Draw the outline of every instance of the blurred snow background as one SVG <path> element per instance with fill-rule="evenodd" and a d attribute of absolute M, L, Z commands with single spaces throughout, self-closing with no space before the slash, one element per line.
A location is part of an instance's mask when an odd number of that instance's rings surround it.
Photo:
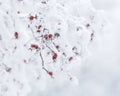
<path fill-rule="evenodd" d="M 120 26 L 119 28 L 120 22 L 120 0 L 91 0 L 94 7 L 99 10 L 104 10 L 111 24 L 108 28 L 109 28 L 103 36 L 101 41 L 100 46 L 99 48 L 93 48 L 92 51 L 93 55 L 89 58 L 84 67 L 86 71 L 85 73 L 82 74 L 83 78 L 88 81 L 87 86 L 84 90 L 85 90 L 85 94 L 81 96 L 120 96 Z M 86 75 L 85 78 L 83 74 L 87 74 Z M 85 80 L 84 84 L 86 82 Z M 83 85 L 86 86 L 86 85 L 87 84 Z M 86 66 L 87 64 L 87 68 Z M 91 86 L 93 87 L 90 87 Z"/>

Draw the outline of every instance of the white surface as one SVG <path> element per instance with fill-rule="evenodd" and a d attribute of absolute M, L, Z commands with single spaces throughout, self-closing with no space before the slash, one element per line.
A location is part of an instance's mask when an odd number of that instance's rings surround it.
<path fill-rule="evenodd" d="M 119 26 L 119 2 L 116 0 L 92 0 L 93 6 L 95 6 L 95 10 L 91 5 L 90 0 L 68 0 L 50 0 L 44 0 L 49 2 L 47 6 L 39 2 L 43 0 L 12 0 L 0 0 L 0 33 L 1 37 L 0 46 L 0 96 L 62 96 L 120 96 L 120 69 L 119 60 L 120 56 L 119 51 Z M 53 42 L 57 43 L 61 46 L 60 50 L 66 52 L 67 57 L 63 57 L 63 55 L 55 49 L 50 40 L 48 43 L 49 47 L 50 47 L 58 53 L 58 60 L 54 64 L 50 57 L 52 55 L 45 55 L 49 51 L 48 49 L 42 50 L 42 54 L 45 61 L 45 67 L 49 70 L 54 71 L 54 79 L 49 76 L 41 67 L 41 60 L 38 53 L 32 52 L 28 49 L 31 43 L 39 44 L 41 46 L 45 45 L 41 43 L 41 40 L 37 41 L 33 39 L 27 43 L 27 48 L 23 45 L 33 37 L 31 30 L 32 29 L 35 33 L 35 37 L 40 35 L 36 34 L 36 30 L 35 26 L 39 23 L 44 27 L 49 29 L 52 34 L 57 31 L 57 28 L 61 28 L 60 32 L 61 36 L 60 38 L 53 40 Z M 73 46 L 77 46 L 80 56 L 75 56 L 72 62 L 68 62 L 68 58 L 74 54 L 71 50 Z M 29 21 L 29 14 L 37 14 L 39 20 L 42 16 L 43 19 L 41 23 L 37 20 Z M 95 35 L 94 39 L 91 43 L 90 38 L 91 33 L 94 29 Z M 15 31 L 19 32 L 19 38 L 17 41 L 14 37 L 14 33 Z M 12 68 L 12 72 L 6 72 L 5 70 L 6 66 Z M 91 24 L 90 28 L 86 28 L 85 26 L 88 22 Z M 104 16 L 104 12 L 98 10 L 100 9 L 105 10 L 107 15 L 108 16 Z M 23 59 L 29 60 L 28 64 L 24 64 Z M 108 24 L 106 17 L 108 17 L 112 24 Z M 77 32 L 75 27 L 80 27 L 80 30 Z M 28 28 L 27 29 L 28 23 L 31 27 L 31 29 Z M 17 46 L 17 50 L 13 50 L 15 46 Z M 61 22 L 60 27 L 56 24 Z M 38 16 L 39 10 L 42 14 Z M 19 9 L 20 14 L 16 14 Z M 7 10 L 10 14 L 5 14 Z M 62 67 L 64 71 L 60 71 Z M 73 78 L 70 80 L 71 76 Z M 94 19 L 92 19 L 94 15 Z"/>

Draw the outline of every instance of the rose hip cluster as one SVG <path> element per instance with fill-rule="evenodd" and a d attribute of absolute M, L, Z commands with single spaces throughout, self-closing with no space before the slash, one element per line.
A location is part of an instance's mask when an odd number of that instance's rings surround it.
<path fill-rule="evenodd" d="M 49 29 L 45 28 L 42 24 L 38 23 L 37 24 L 35 23 L 37 21 L 38 17 L 37 15 L 33 16 L 35 15 L 30 15 L 29 18 L 30 23 L 28 24 L 28 28 L 31 29 L 32 34 L 34 38 L 34 40 L 33 39 L 33 38 L 29 41 L 31 42 L 27 42 L 27 45 L 29 45 L 29 49 L 32 51 L 33 50 L 38 53 L 42 62 L 42 69 L 46 71 L 46 72 L 49 76 L 54 77 L 53 74 L 54 76 L 54 72 L 50 70 L 49 70 L 45 67 L 47 63 L 45 62 L 46 58 L 47 57 L 42 56 L 44 55 L 42 54 L 44 49 L 48 49 L 49 51 L 48 53 L 46 50 L 46 52 L 48 55 L 50 59 L 50 61 L 51 59 L 53 63 L 56 63 L 58 61 L 58 57 L 61 56 L 57 53 L 61 53 L 63 56 L 61 57 L 66 57 L 68 62 L 70 62 L 74 59 L 73 56 L 69 56 L 67 57 L 65 50 L 63 53 L 62 47 L 63 46 L 58 43 L 60 42 L 56 43 L 58 42 L 54 42 L 61 37 L 60 33 L 56 32 L 54 33 L 49 31 Z M 14 35 L 17 40 L 19 37 L 19 36 L 18 32 L 15 32 Z M 32 22 L 34 24 L 35 24 L 37 25 L 34 25 L 31 27 Z M 34 43 L 30 41 L 32 41 L 32 40 L 35 41 Z M 35 28 L 32 27 L 35 26 Z M 52 48 L 51 46 L 52 44 Z"/>

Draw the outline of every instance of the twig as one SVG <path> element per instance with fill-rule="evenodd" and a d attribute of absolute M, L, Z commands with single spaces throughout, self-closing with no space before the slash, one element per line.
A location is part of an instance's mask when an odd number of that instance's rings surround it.
<path fill-rule="evenodd" d="M 56 53 L 46 44 L 45 44 L 47 48 L 51 50 L 52 53 Z"/>
<path fill-rule="evenodd" d="M 44 62 L 41 52 L 39 53 L 41 54 L 39 54 L 42 61 L 42 66 L 44 69 Z"/>

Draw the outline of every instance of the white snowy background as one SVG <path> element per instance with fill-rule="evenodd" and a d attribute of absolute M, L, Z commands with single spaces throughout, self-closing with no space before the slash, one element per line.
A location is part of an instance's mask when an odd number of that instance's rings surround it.
<path fill-rule="evenodd" d="M 90 94 L 91 94 L 91 91 L 93 91 L 93 95 L 85 95 L 83 96 L 120 96 L 120 26 L 120 0 L 91 0 L 94 7 L 99 10 L 104 10 L 111 24 L 107 33 L 103 36 L 101 44 L 101 49 L 98 51 L 93 51 L 97 49 L 95 49 L 91 52 L 93 52 L 93 56 L 88 60 L 87 65 L 92 66 L 91 69 L 92 67 L 91 71 L 88 72 L 88 76 L 89 75 L 93 76 L 92 81 L 94 85 L 97 81 L 96 87 L 97 87 L 100 93 L 103 93 L 101 94 L 95 95 L 93 89 L 91 89 Z M 91 83 L 89 82 L 89 84 L 93 84 Z M 99 84 L 99 88 L 98 86 L 97 84 Z M 95 88 L 96 90 L 97 93 L 97 89 Z M 95 82 L 94 81 L 95 79 Z"/>
<path fill-rule="evenodd" d="M 119 37 L 120 33 L 120 27 L 119 29 L 120 21 L 120 0 L 91 0 L 90 4 L 89 0 L 49 0 L 51 1 L 47 7 L 43 5 L 39 5 L 39 1 L 50 1 L 48 0 L 10 0 L 0 0 L 0 40 L 1 38 L 0 45 L 0 96 L 120 96 L 120 41 Z M 47 41 L 45 44 L 49 44 L 47 45 L 58 53 L 58 59 L 55 63 L 49 58 L 51 55 L 47 56 L 46 53 L 49 52 L 49 48 L 44 50 L 42 50 L 42 55 L 45 60 L 45 67 L 47 71 L 43 70 L 41 64 L 42 62 L 38 53 L 34 50 L 32 51 L 28 50 L 31 43 L 39 44 L 40 47 L 45 45 L 38 38 L 39 42 L 34 40 L 32 32 L 34 33 L 36 30 L 35 26 L 36 26 L 40 23 L 37 21 L 30 21 L 28 16 L 37 14 L 38 16 L 39 11 L 43 13 L 38 17 L 41 21 L 42 27 L 47 27 L 50 31 L 51 34 L 54 34 L 54 31 L 58 31 L 57 28 L 62 30 L 59 30 L 61 37 L 52 41 Z M 79 49 L 76 51 L 82 55 L 79 56 L 75 55 L 70 49 L 75 46 Z M 52 44 L 52 42 L 60 44 L 60 52 L 57 51 Z M 14 33 L 14 32 L 19 32 L 19 38 L 15 40 Z M 67 57 L 62 57 L 61 50 L 67 53 Z M 76 27 L 80 27 L 79 28 L 80 33 L 74 33 Z M 70 63 L 67 59 L 71 56 L 73 56 L 73 59 Z M 90 23 L 90 28 L 86 28 L 86 23 Z M 91 33 L 94 29 L 95 33 L 93 37 L 91 37 Z M 49 70 L 53 72 L 53 75 L 47 74 Z M 90 19 L 89 16 L 95 16 L 95 19 Z M 27 42 L 26 47 L 22 46 Z M 30 24 L 30 29 L 26 27 Z M 57 23 L 62 24 L 61 26 L 57 25 Z M 36 36 L 40 35 L 35 33 L 35 37 Z M 18 10 L 21 12 L 18 15 Z M 42 17 L 43 19 L 39 18 Z"/>

